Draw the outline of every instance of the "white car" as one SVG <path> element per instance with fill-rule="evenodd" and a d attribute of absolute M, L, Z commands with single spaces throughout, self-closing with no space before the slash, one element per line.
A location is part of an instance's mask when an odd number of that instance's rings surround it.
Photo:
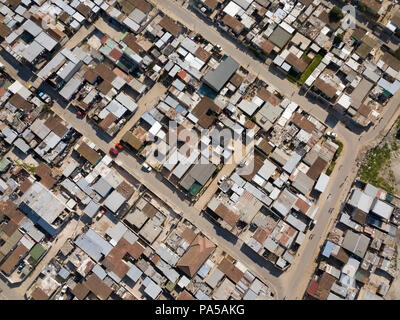
<path fill-rule="evenodd" d="M 329 131 L 325 134 L 329 137 L 335 139 L 337 138 L 337 134 L 333 132 Z"/>
<path fill-rule="evenodd" d="M 144 163 L 142 167 L 143 170 L 147 172 L 150 172 L 152 169 L 153 168 L 146 163 Z"/>
<path fill-rule="evenodd" d="M 218 184 L 221 184 L 226 178 L 226 176 L 224 175 L 218 180 Z"/>

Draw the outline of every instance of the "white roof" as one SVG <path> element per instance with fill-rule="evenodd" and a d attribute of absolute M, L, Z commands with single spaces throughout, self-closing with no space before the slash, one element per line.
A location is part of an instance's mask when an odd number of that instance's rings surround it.
<path fill-rule="evenodd" d="M 394 209 L 393 206 L 392 206 L 385 202 L 381 200 L 377 199 L 375 199 L 371 209 L 373 213 L 385 219 L 389 220 Z"/>
<path fill-rule="evenodd" d="M 320 192 L 324 192 L 328 184 L 329 180 L 329 176 L 323 173 L 322 172 L 314 188 L 316 190 Z"/>
<path fill-rule="evenodd" d="M 224 9 L 223 12 L 228 14 L 233 17 L 237 14 L 238 14 L 238 12 L 242 10 L 239 5 L 238 6 L 235 2 L 231 1 Z"/>
<path fill-rule="evenodd" d="M 119 102 L 126 108 L 130 111 L 133 112 L 135 112 L 136 111 L 138 107 L 137 105 L 132 98 L 125 94 L 125 93 L 122 92 L 118 94 L 115 99 Z"/>

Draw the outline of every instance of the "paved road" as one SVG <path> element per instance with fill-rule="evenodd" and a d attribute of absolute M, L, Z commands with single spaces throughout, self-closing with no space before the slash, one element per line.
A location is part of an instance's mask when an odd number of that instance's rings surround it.
<path fill-rule="evenodd" d="M 2 278 L 2 276 L 0 276 L 0 300 L 24 300 L 24 296 L 18 293 L 15 289 L 11 289 L 7 284 L 5 279 Z"/>

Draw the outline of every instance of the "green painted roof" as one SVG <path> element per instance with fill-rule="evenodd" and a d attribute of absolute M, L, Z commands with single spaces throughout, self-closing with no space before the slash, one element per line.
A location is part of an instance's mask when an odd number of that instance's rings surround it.
<path fill-rule="evenodd" d="M 3 157 L 0 161 L 0 172 L 1 172 L 5 171 L 7 167 L 10 163 L 10 162 L 7 158 Z"/>
<path fill-rule="evenodd" d="M 189 190 L 189 194 L 192 196 L 195 196 L 200 190 L 202 187 L 201 183 L 200 185 L 196 180 L 196 183 L 195 181 Z"/>
<path fill-rule="evenodd" d="M 31 250 L 30 253 L 29 253 L 32 258 L 37 262 L 46 250 L 45 250 L 41 244 L 37 243 Z"/>
<path fill-rule="evenodd" d="M 4 255 L 5 256 L 13 249 L 22 237 L 23 236 L 21 232 L 18 230 L 16 230 L 7 240 L 0 249 L 0 253 Z"/>

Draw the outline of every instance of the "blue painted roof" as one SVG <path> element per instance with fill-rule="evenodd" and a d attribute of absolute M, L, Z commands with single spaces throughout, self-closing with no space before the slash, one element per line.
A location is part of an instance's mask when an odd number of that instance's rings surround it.
<path fill-rule="evenodd" d="M 329 258 L 333 249 L 335 245 L 335 244 L 329 241 L 328 240 L 325 246 L 322 255 L 328 258 Z"/>

